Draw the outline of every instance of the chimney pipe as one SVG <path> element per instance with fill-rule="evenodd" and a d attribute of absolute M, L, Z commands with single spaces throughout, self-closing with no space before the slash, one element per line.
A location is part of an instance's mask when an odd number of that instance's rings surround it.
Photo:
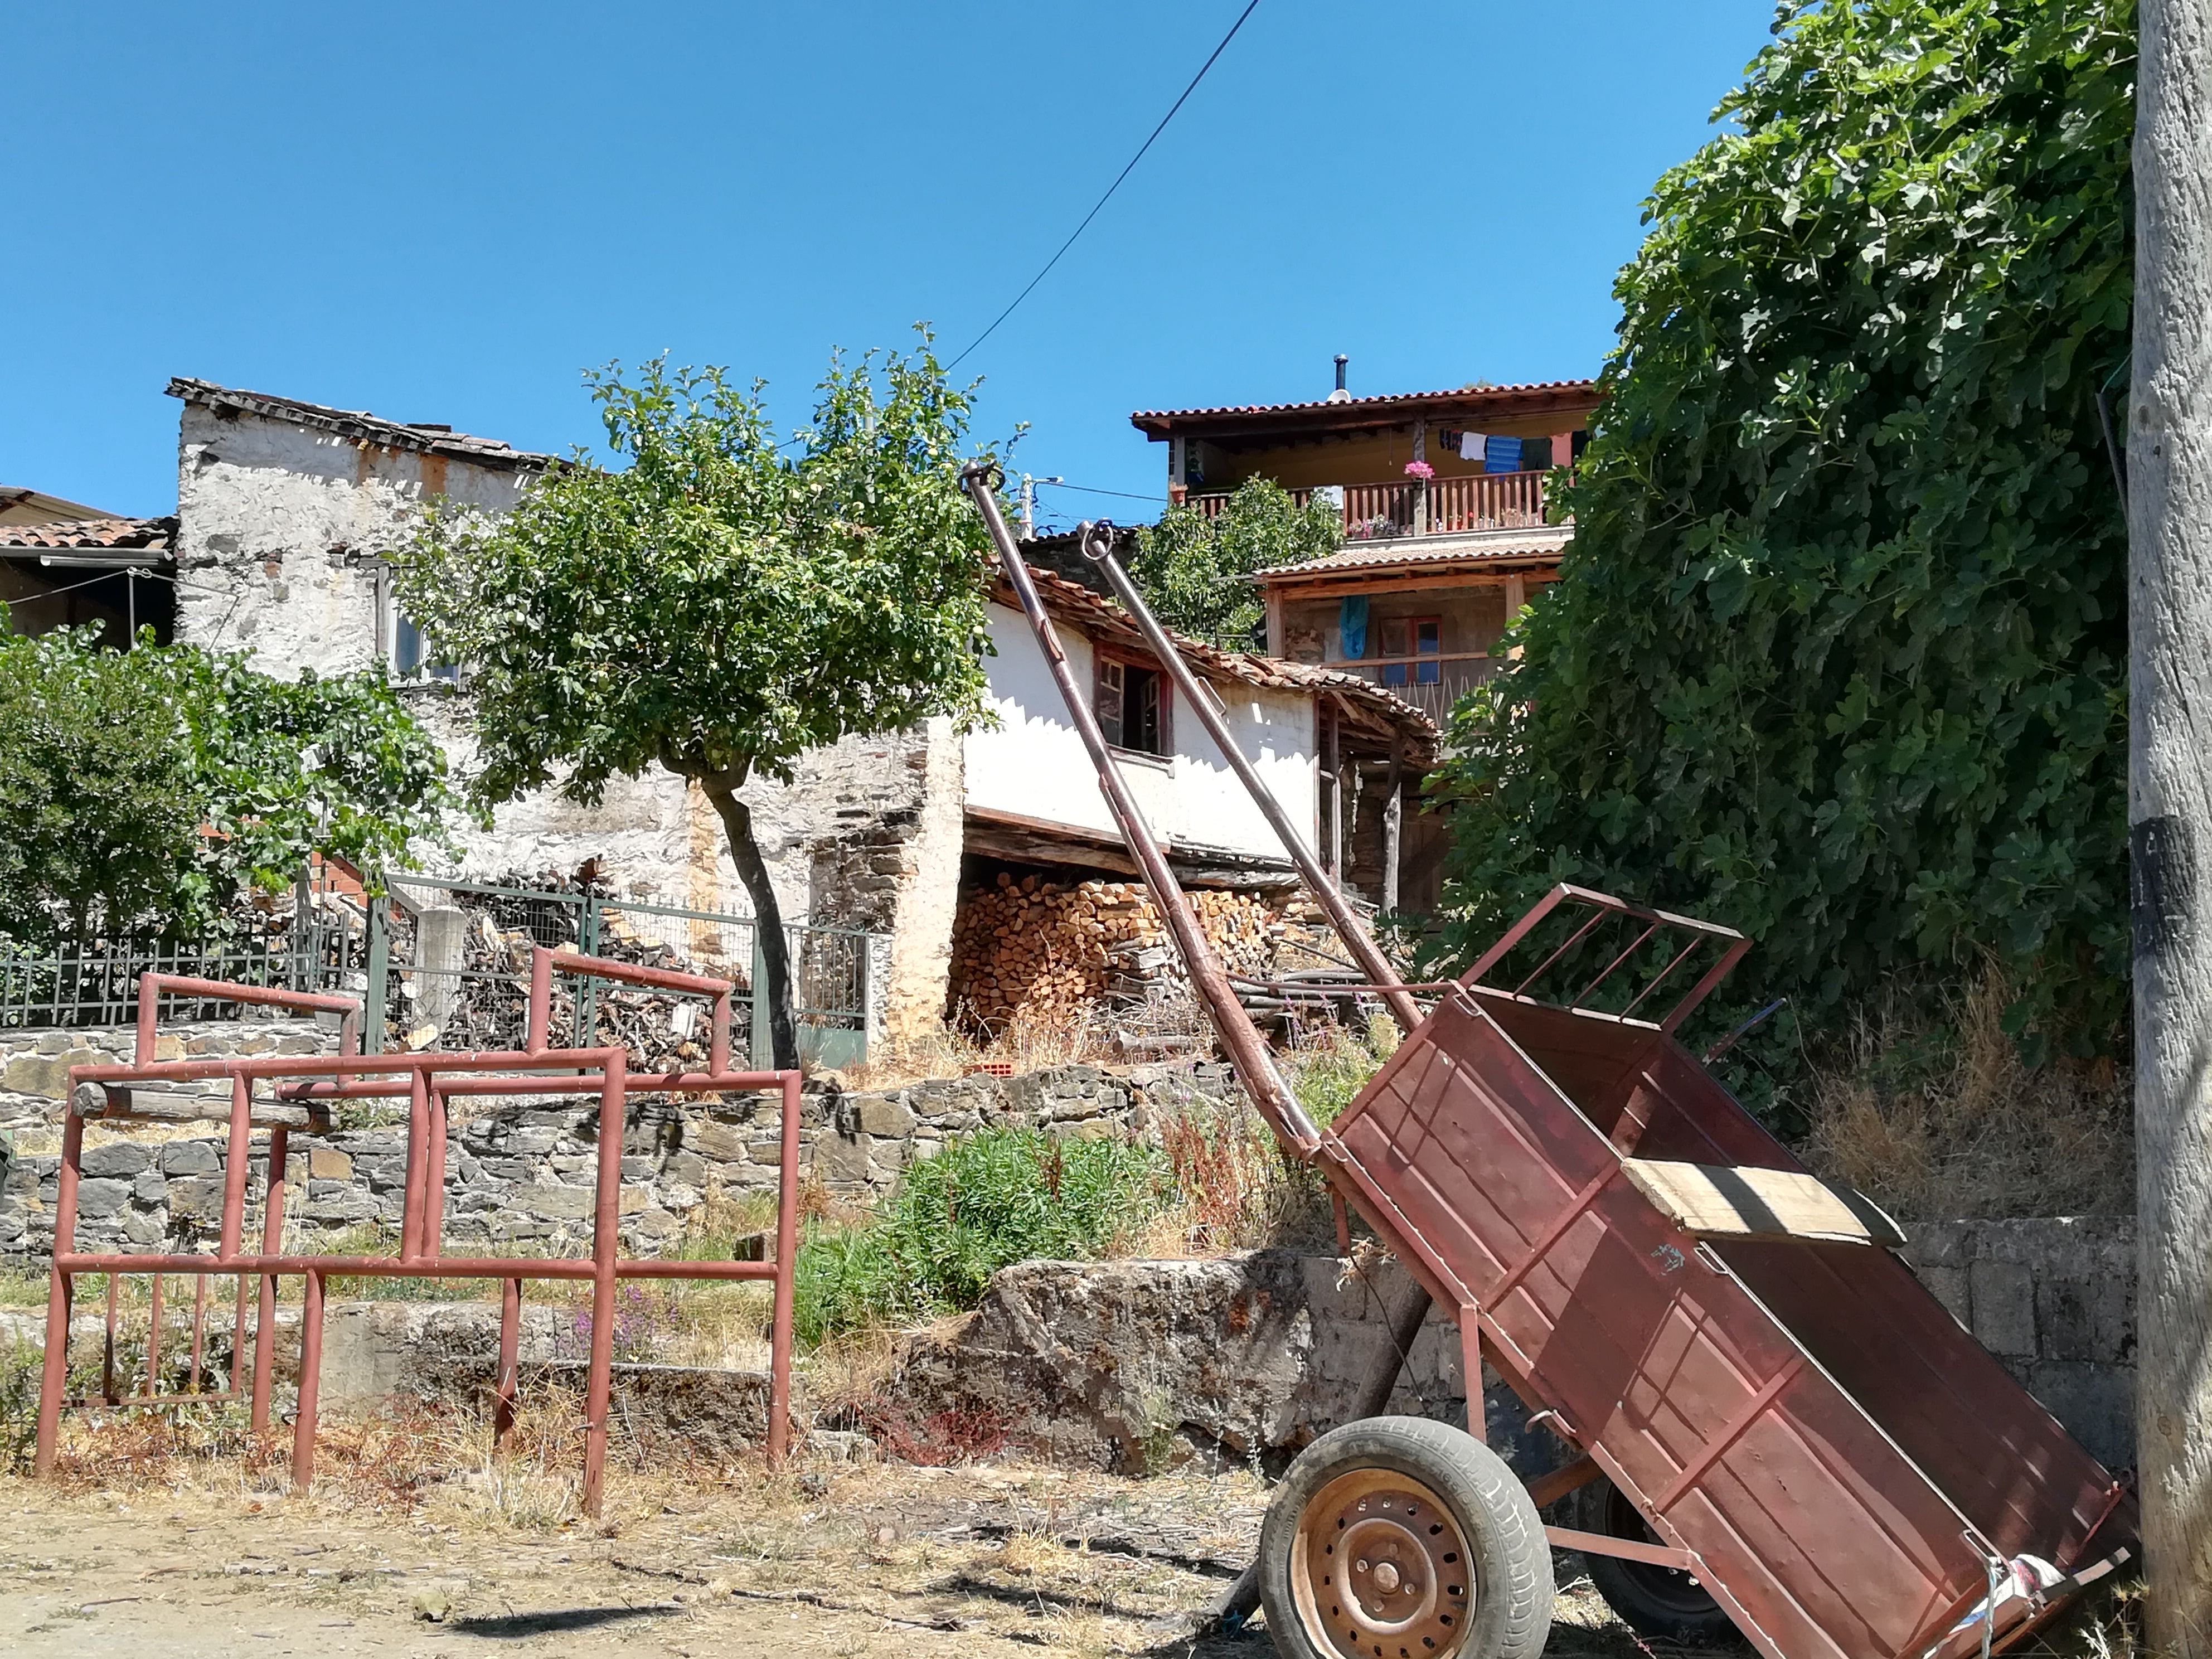
<path fill-rule="evenodd" d="M 1346 368 L 1348 359 L 1347 354 L 1339 353 L 1334 356 L 1335 374 L 1335 387 L 1327 401 L 1334 403 L 1350 401 L 1350 395 L 1346 386 Z"/>

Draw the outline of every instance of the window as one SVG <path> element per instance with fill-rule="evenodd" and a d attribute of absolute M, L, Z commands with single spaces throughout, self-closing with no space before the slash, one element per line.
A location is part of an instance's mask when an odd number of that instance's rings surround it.
<path fill-rule="evenodd" d="M 1441 669 L 1441 617 L 1434 616 L 1383 619 L 1377 624 L 1382 663 L 1380 683 L 1391 686 L 1439 684 Z"/>
<path fill-rule="evenodd" d="M 1093 708 L 1108 744 L 1140 753 L 1165 756 L 1170 753 L 1166 678 L 1161 670 L 1131 660 L 1107 656 L 1101 651 L 1097 659 Z"/>

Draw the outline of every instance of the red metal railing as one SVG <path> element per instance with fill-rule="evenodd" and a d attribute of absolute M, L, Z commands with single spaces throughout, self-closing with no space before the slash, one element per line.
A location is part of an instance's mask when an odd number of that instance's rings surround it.
<path fill-rule="evenodd" d="M 1527 471 L 1434 478 L 1424 485 L 1405 479 L 1343 486 L 1342 514 L 1346 533 L 1355 538 L 1451 533 L 1492 529 L 1540 526 L 1545 523 L 1545 471 Z M 1209 519 L 1218 516 L 1230 497 L 1228 491 L 1187 495 L 1186 504 Z M 1304 507 L 1315 492 L 1311 488 L 1288 491 L 1297 504 Z"/>
<path fill-rule="evenodd" d="M 72 1066 L 58 1185 L 35 1470 L 50 1475 L 57 1456 L 76 1274 L 109 1275 L 105 1399 L 124 1404 L 112 1376 L 118 1275 L 152 1274 L 154 1334 L 149 1343 L 147 1390 L 128 1404 L 234 1399 L 241 1390 L 247 1280 L 261 1281 L 251 1383 L 252 1426 L 269 1426 L 277 1279 L 297 1274 L 306 1286 L 291 1477 L 302 1492 L 312 1481 L 325 1279 L 331 1274 L 409 1278 L 495 1278 L 503 1281 L 500 1359 L 495 1393 L 494 1443 L 504 1445 L 512 1428 L 522 1280 L 591 1280 L 593 1296 L 586 1390 L 583 1508 L 596 1516 L 601 1505 L 611 1394 L 615 1284 L 621 1279 L 771 1279 L 773 1285 L 768 1456 L 779 1462 L 788 1448 L 800 1073 L 729 1071 L 732 982 L 538 948 L 533 952 L 527 1043 L 524 1050 L 364 1056 L 359 1053 L 359 1006 L 352 999 L 145 975 L 134 1062 Z M 622 1258 L 618 1236 L 622 1153 L 629 1095 L 773 1090 L 782 1097 L 776 1255 L 771 1261 L 669 1261 Z M 590 1260 L 442 1256 L 448 1097 L 596 1093 L 600 1097 Z M 216 1254 L 82 1252 L 74 1249 L 86 1118 L 121 1125 L 150 1121 L 133 1112 L 131 1085 L 228 1079 L 230 1085 L 223 1211 Z M 402 1233 L 398 1256 L 288 1255 L 281 1249 L 290 1127 L 334 1099 L 403 1097 L 409 1101 Z M 633 1074 L 624 1049 L 547 1047 L 552 974 L 558 971 L 709 997 L 714 1004 L 708 1072 Z M 339 1054 L 158 1060 L 155 1009 L 164 988 L 193 995 L 343 1013 Z M 209 1277 L 238 1277 L 239 1294 L 228 1392 L 163 1397 L 159 1392 L 161 1305 L 165 1275 L 196 1278 L 192 1385 L 198 1389 Z M 248 1255 L 242 1248 L 256 1111 L 267 1133 L 261 1249 Z"/>

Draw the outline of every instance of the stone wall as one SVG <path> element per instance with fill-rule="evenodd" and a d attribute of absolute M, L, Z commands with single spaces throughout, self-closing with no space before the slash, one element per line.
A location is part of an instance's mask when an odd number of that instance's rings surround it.
<path fill-rule="evenodd" d="M 2062 1218 L 1984 1220 L 1911 1224 L 1906 1257 L 1944 1306 L 2101 1462 L 2118 1468 L 2136 1462 L 2136 1229 L 2132 1216 Z"/>
<path fill-rule="evenodd" d="M 997 1123 L 1027 1124 L 1070 1136 L 1143 1132 L 1159 1107 L 1198 1095 L 1223 1098 L 1231 1088 L 1225 1067 L 1150 1067 L 1120 1075 L 1086 1066 L 1066 1066 L 1006 1079 L 982 1075 L 870 1093 L 811 1088 L 802 1097 L 800 1171 L 832 1194 L 859 1199 L 889 1188 L 908 1162 L 939 1151 L 947 1137 Z M 587 1249 L 597 1158 L 597 1104 L 563 1097 L 454 1101 L 443 1237 L 453 1249 L 524 1248 L 570 1254 Z M 774 1193 L 780 1176 L 780 1102 L 756 1094 L 704 1102 L 641 1098 L 629 1110 L 622 1164 L 621 1225 L 625 1250 L 652 1255 L 709 1216 L 717 1201 Z M 89 1125 L 79 1204 L 79 1243 L 121 1249 L 204 1248 L 219 1229 L 227 1150 L 217 1127 L 123 1129 Z M 59 1160 L 58 1110 L 70 1065 L 123 1056 L 127 1032 L 26 1034 L 0 1042 L 4 1076 L 26 1085 L 0 1164 L 0 1257 L 30 1263 L 51 1253 Z M 323 1136 L 296 1132 L 289 1138 L 288 1229 L 295 1238 L 365 1226 L 396 1231 L 403 1216 L 406 1130 L 384 1102 L 349 1106 L 352 1124 Z M 331 1038 L 311 1023 L 264 1021 L 185 1028 L 164 1036 L 166 1054 L 327 1051 Z M 265 1176 L 265 1136 L 257 1136 L 248 1189 L 257 1194 Z"/>
<path fill-rule="evenodd" d="M 1021 1263 L 995 1275 L 981 1310 L 953 1334 L 924 1340 L 908 1356 L 892 1389 L 896 1407 L 921 1420 L 945 1412 L 1003 1428 L 1012 1443 L 1048 1458 L 1140 1474 L 1192 1459 L 1279 1467 L 1315 1437 L 1349 1418 L 1354 1391 L 1388 1342 L 1386 1311 L 1404 1297 L 1404 1279 L 1386 1261 L 1370 1277 L 1340 1259 L 1263 1251 L 1193 1261 Z M 2116 1470 L 2134 1465 L 2134 1244 L 2132 1223 L 2122 1218 L 1937 1223 L 1915 1227 L 1911 1258 L 1932 1291 L 2093 1455 Z M 1455 1328 L 1432 1311 L 1408 1355 L 1390 1409 L 1464 1423 L 1467 1399 Z M 1527 1474 L 1549 1466 L 1551 1442 L 1524 1432 L 1525 1407 L 1490 1378 L 1485 1414 L 1491 1440 Z"/>

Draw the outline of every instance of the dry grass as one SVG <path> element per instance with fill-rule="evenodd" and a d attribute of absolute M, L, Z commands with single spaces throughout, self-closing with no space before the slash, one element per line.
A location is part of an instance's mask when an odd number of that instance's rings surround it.
<path fill-rule="evenodd" d="M 847 1088 L 860 1091 L 888 1091 L 934 1079 L 960 1077 L 974 1068 L 995 1064 L 1008 1065 L 1015 1075 L 1071 1064 L 1107 1065 L 1121 1063 L 1127 1059 L 1117 1051 L 1109 1025 L 1102 1019 L 1073 1022 L 1024 1008 L 1017 1011 L 988 1042 L 978 1042 L 963 1031 L 960 1018 L 944 1021 L 921 1036 L 876 1046 L 866 1060 L 839 1073 Z"/>
<path fill-rule="evenodd" d="M 1808 1133 L 1801 1150 L 1814 1169 L 1858 1188 L 1905 1219 L 2127 1213 L 2133 1208 L 2135 1176 L 2130 1077 L 2107 1060 L 2026 1068 L 2000 1022 L 2007 988 L 1992 976 L 1960 995 L 1934 1002 L 1899 993 L 1858 1014 L 1834 1059 L 1813 1067 Z"/>

